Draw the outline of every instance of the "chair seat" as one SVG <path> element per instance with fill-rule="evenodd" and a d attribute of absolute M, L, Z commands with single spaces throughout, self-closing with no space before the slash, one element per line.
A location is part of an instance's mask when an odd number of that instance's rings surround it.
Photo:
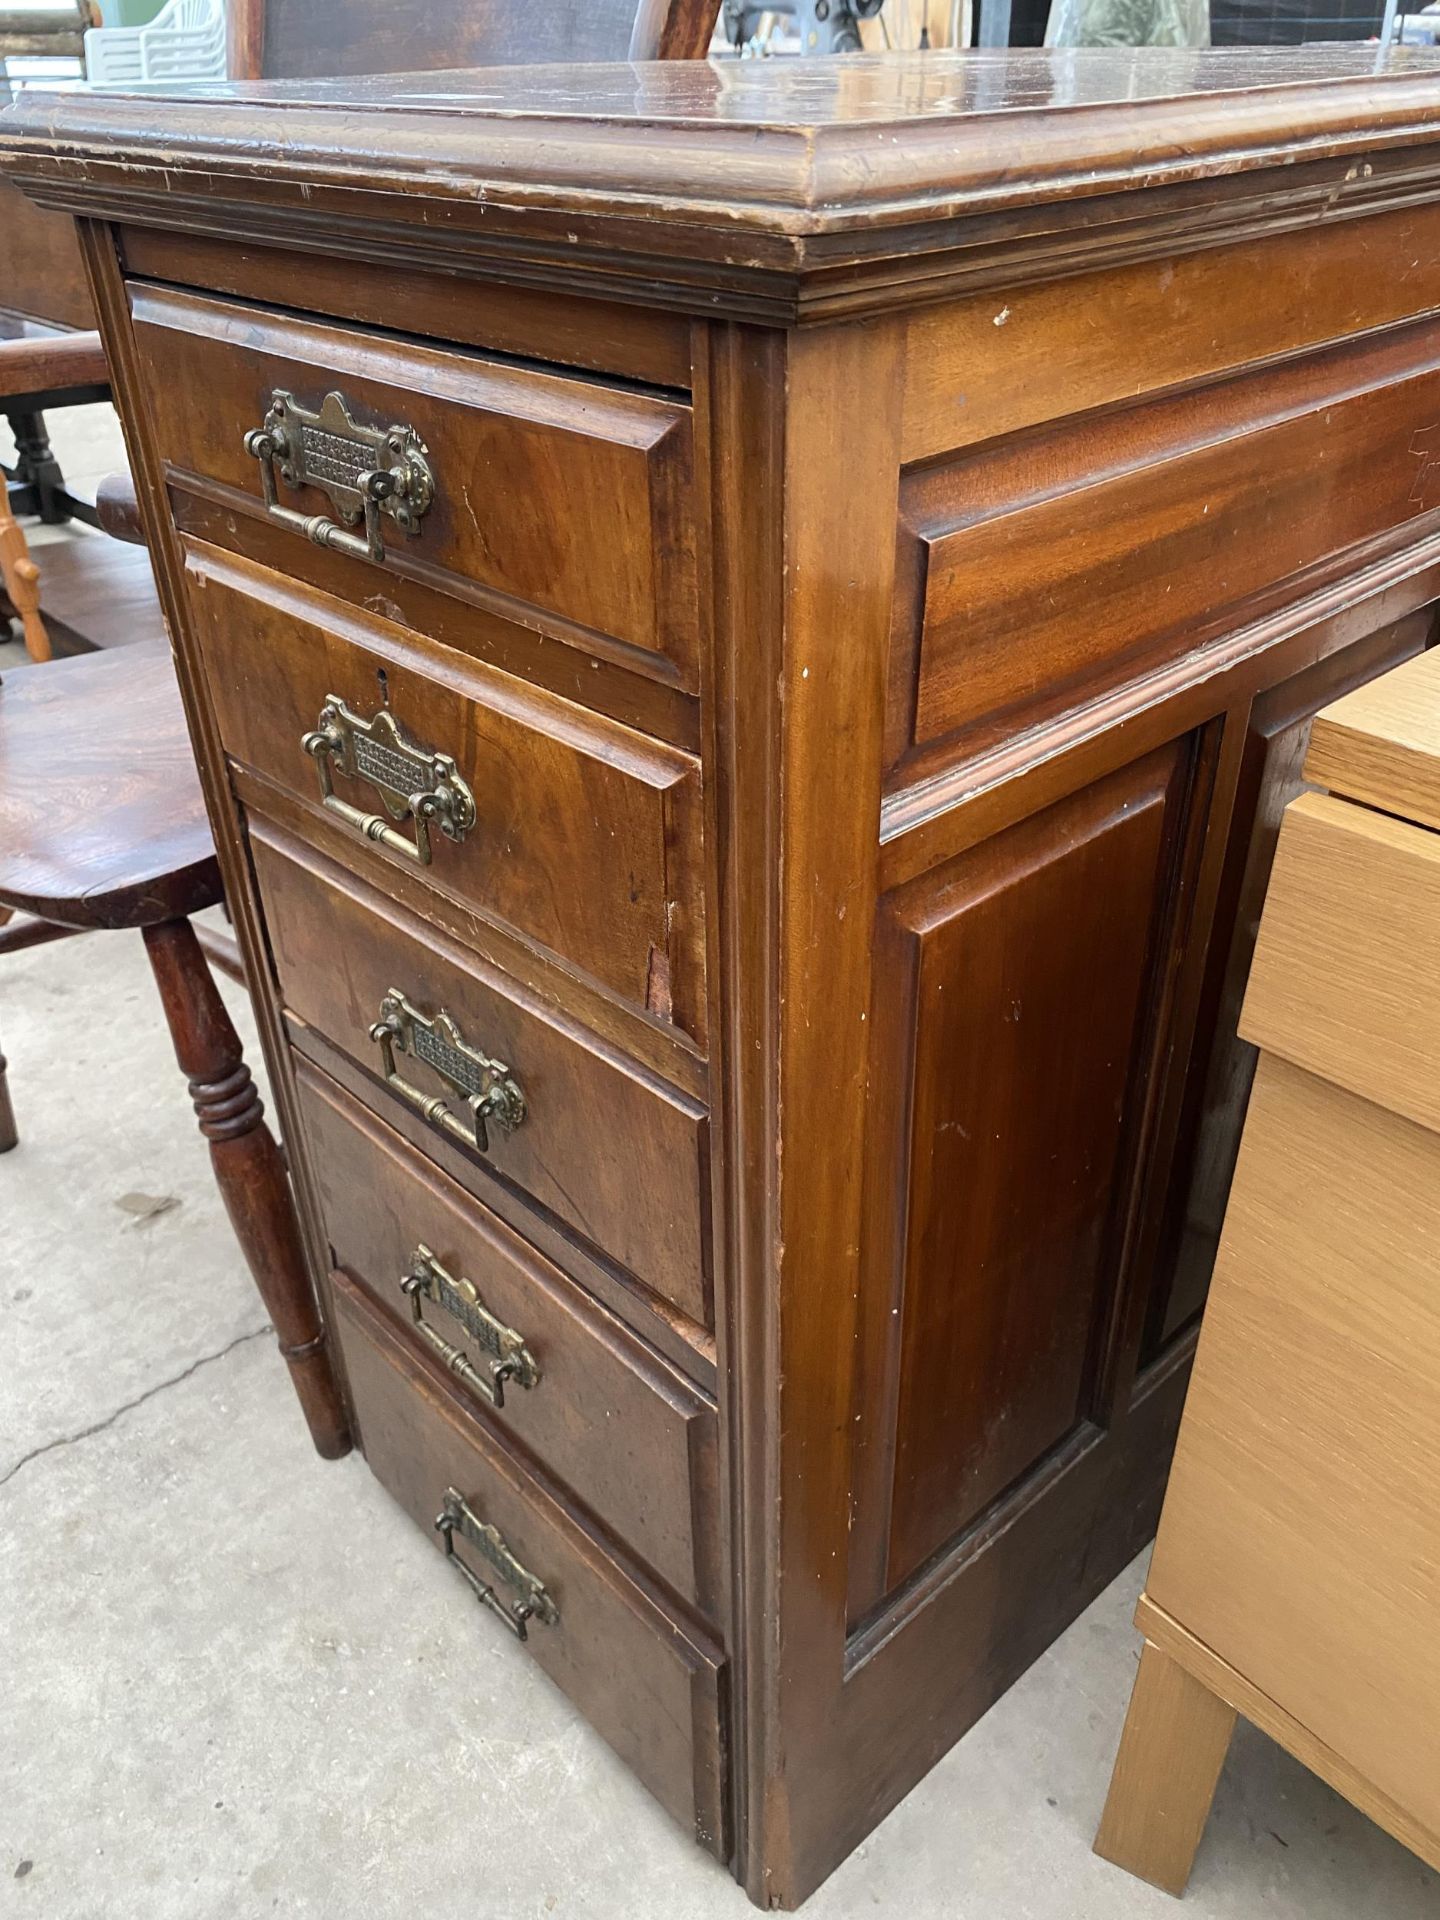
<path fill-rule="evenodd" d="M 152 644 L 9 670 L 0 684 L 0 905 L 28 911 L 46 920 L 77 928 L 144 927 L 199 912 L 222 899 L 222 886 L 168 646 Z"/>

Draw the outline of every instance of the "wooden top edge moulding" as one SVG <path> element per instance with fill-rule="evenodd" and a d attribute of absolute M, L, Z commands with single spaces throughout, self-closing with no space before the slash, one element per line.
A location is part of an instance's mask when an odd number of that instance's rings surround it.
<path fill-rule="evenodd" d="M 1440 168 L 1440 50 L 1325 47 L 1301 49 L 1106 49 L 864 55 L 802 61 L 721 61 L 531 68 L 270 84 L 197 83 L 141 92 L 25 91 L 0 117 L 0 164 L 42 202 L 92 214 L 207 225 L 254 237 L 363 223 L 370 235 L 426 225 L 428 246 L 515 251 L 522 238 L 530 279 L 545 279 L 542 235 L 556 246 L 550 272 L 571 274 L 603 245 L 615 278 L 645 271 L 652 301 L 666 285 L 693 287 L 702 265 L 733 291 L 792 275 L 794 307 L 764 317 L 799 318 L 805 279 L 885 260 L 883 305 L 896 305 L 960 249 L 1026 241 L 1039 269 L 1137 250 L 1136 222 L 1166 221 L 1169 239 L 1344 215 L 1435 195 Z"/>

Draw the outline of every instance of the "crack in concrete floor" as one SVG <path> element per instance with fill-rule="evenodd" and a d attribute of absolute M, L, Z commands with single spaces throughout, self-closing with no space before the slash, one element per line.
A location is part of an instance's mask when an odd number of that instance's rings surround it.
<path fill-rule="evenodd" d="M 7 1472 L 0 1476 L 0 1489 L 7 1485 L 23 1468 L 37 1459 L 56 1450 L 70 1447 L 111 1428 L 124 1416 L 187 1380 L 200 1370 L 222 1360 L 238 1348 L 274 1331 L 268 1322 L 260 1327 L 238 1335 L 217 1351 L 199 1357 L 174 1376 L 157 1383 L 115 1409 L 105 1417 L 71 1434 L 59 1436 L 21 1456 Z"/>

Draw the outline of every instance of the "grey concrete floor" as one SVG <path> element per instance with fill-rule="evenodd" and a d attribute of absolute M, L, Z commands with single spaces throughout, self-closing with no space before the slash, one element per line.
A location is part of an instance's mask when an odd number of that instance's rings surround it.
<path fill-rule="evenodd" d="M 328 1466 L 314 1455 L 208 1174 L 138 938 L 96 935 L 0 962 L 0 1037 L 8 1054 L 23 1144 L 0 1165 L 0 1913 L 56 1920 L 357 1920 L 742 1919 L 744 1896 L 670 1822 L 496 1624 L 488 1621 L 355 1457 Z M 1440 1915 L 1438 1878 L 1252 1729 L 1239 1729 L 1184 1909 L 1089 1853 L 1138 1653 L 1130 1616 L 1144 1571 L 1137 1561 L 930 1775 L 804 1909 L 815 1920 L 893 1913 L 931 1920 L 1419 1920 Z M 254 1034 L 241 994 L 226 989 L 249 1041 Z"/>

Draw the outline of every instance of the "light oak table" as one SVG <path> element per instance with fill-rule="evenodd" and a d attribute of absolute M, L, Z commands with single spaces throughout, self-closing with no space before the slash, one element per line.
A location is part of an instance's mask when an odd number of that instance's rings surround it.
<path fill-rule="evenodd" d="M 1440 654 L 1429 651 L 1336 703 L 1318 717 L 1304 771 L 1316 788 L 1293 802 L 1284 819 L 1240 1029 L 1262 1052 L 1153 1563 L 1136 1620 L 1147 1636 L 1096 1851 L 1171 1892 L 1185 1888 L 1237 1713 L 1251 1720 L 1432 1866 L 1440 1866 L 1440 1521 L 1435 1468 L 1440 1432 Z"/>

